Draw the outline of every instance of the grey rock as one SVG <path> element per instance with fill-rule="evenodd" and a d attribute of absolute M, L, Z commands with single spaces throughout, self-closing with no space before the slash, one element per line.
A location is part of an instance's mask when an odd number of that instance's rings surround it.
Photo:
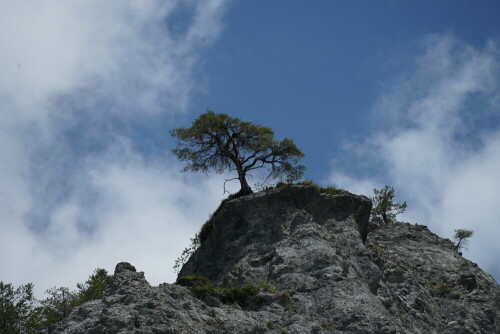
<path fill-rule="evenodd" d="M 439 238 L 424 226 L 401 223 L 386 225 L 369 222 L 371 203 L 368 198 L 343 192 L 336 195 L 322 194 L 318 188 L 310 186 L 286 186 L 226 201 L 216 213 L 213 227 L 206 239 L 181 270 L 180 276 L 194 275 L 206 277 L 220 286 L 241 286 L 247 283 L 267 282 L 275 287 L 275 292 L 259 292 L 259 303 L 224 304 L 214 296 L 196 297 L 189 288 L 166 283 L 156 287 L 150 286 L 142 273 L 126 262 L 117 265 L 112 284 L 103 299 L 89 302 L 73 310 L 69 317 L 55 327 L 53 333 L 312 333 L 500 333 L 500 288 L 493 278 L 456 252 L 451 241 Z"/>

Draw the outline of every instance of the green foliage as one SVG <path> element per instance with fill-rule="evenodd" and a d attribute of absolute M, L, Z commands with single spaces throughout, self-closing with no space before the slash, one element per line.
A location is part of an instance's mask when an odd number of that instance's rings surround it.
<path fill-rule="evenodd" d="M 196 233 L 194 237 L 195 238 L 190 238 L 191 244 L 183 250 L 182 254 L 175 261 L 174 267 L 173 267 L 175 272 L 177 273 L 181 270 L 182 266 L 186 263 L 192 254 L 198 249 L 201 244 L 200 238 L 198 233 Z M 205 225 L 203 225 L 201 234 L 203 231 L 204 238 L 207 238 L 206 237 L 210 231 L 202 230 L 207 228 L 211 229 L 212 225 L 210 224 L 205 227 L 206 223 Z"/>
<path fill-rule="evenodd" d="M 288 292 L 286 291 L 284 292 L 283 292 L 281 297 L 284 307 L 287 311 L 291 311 L 295 309 L 294 305 Z"/>
<path fill-rule="evenodd" d="M 304 156 L 291 139 L 286 138 L 281 141 L 274 140 L 274 132 L 269 128 L 243 121 L 225 114 L 217 114 L 212 111 L 208 110 L 195 120 L 189 128 L 178 128 L 171 131 L 171 135 L 179 139 L 177 147 L 172 150 L 179 160 L 187 162 L 182 171 L 207 172 L 213 169 L 217 174 L 225 171 L 236 172 L 241 185 L 240 193 L 245 194 L 253 192 L 246 180 L 247 174 L 257 169 L 267 168 L 267 178 L 284 178 L 289 182 L 300 179 L 306 167 L 298 164 L 298 160 Z"/>
<path fill-rule="evenodd" d="M 183 286 L 190 287 L 196 287 L 194 286 L 201 287 L 212 287 L 212 283 L 208 278 L 201 276 L 182 276 L 177 279 L 176 284 Z"/>
<path fill-rule="evenodd" d="M 66 318 L 74 308 L 88 301 L 103 298 L 106 290 L 110 285 L 112 281 L 112 276 L 104 269 L 98 267 L 85 283 L 77 283 L 77 291 L 70 291 L 69 288 L 63 287 L 58 288 L 54 287 L 46 291 L 48 297 L 40 302 L 37 312 L 39 316 L 40 327 L 46 329 L 50 328 L 50 326 Z"/>
<path fill-rule="evenodd" d="M 319 185 L 318 185 L 311 180 L 303 180 L 301 181 L 296 183 L 297 185 L 312 186 L 319 188 L 320 188 Z"/>
<path fill-rule="evenodd" d="M 397 215 L 405 212 L 407 206 L 406 202 L 400 203 L 394 203 L 395 192 L 394 188 L 390 186 L 386 186 L 382 189 L 373 189 L 375 196 L 371 198 L 373 203 L 372 214 L 373 216 L 382 218 L 383 222 L 386 224 L 391 223 L 395 223 Z"/>
<path fill-rule="evenodd" d="M 77 283 L 78 292 L 76 296 L 76 304 L 80 305 L 88 301 L 103 298 L 106 290 L 111 285 L 113 276 L 108 274 L 106 270 L 98 267 L 85 283 Z"/>
<path fill-rule="evenodd" d="M 288 185 L 288 183 L 281 181 L 279 181 L 276 185 L 275 187 L 278 188 L 283 187 Z"/>
<path fill-rule="evenodd" d="M 339 189 L 333 186 L 327 186 L 329 187 L 324 187 L 320 188 L 320 192 L 332 195 L 337 195 L 342 193 L 344 191 L 341 189 Z"/>
<path fill-rule="evenodd" d="M 210 215 L 209 219 L 203 224 L 198 236 L 200 243 L 200 245 L 204 243 L 204 242 L 208 237 L 214 226 L 215 220 L 215 218 L 222 208 L 225 203 L 226 202 L 234 197 L 236 194 L 232 195 L 231 195 L 226 199 L 222 200 L 221 203 L 214 213 Z"/>
<path fill-rule="evenodd" d="M 178 278 L 176 284 L 189 287 L 191 291 L 196 297 L 201 298 L 212 297 L 216 298 L 225 304 L 233 304 L 235 303 L 243 307 L 247 306 L 251 304 L 258 305 L 262 303 L 263 299 L 259 294 L 262 292 L 276 293 L 275 288 L 267 282 L 253 283 L 248 283 L 241 287 L 226 287 L 214 286 L 210 280 L 204 277 L 198 276 L 184 276 Z"/>
<path fill-rule="evenodd" d="M 74 292 L 70 292 L 68 288 L 62 287 L 58 288 L 54 287 L 47 290 L 46 293 L 48 297 L 41 301 L 41 306 L 37 309 L 40 316 L 40 322 L 41 328 L 50 328 L 51 325 L 60 321 L 67 317 L 75 306 L 79 305 L 78 303 L 77 294 Z"/>
<path fill-rule="evenodd" d="M 462 229 L 456 229 L 453 237 L 456 241 L 455 248 L 456 251 L 461 251 L 459 250 L 465 249 L 467 250 L 466 246 L 467 246 L 469 240 L 468 239 L 473 236 L 474 232 L 472 230 Z"/>
<path fill-rule="evenodd" d="M 105 291 L 111 283 L 112 276 L 108 275 L 106 270 L 97 268 L 85 283 L 77 283 L 78 291 L 69 291 L 69 288 L 62 287 L 58 288 L 54 287 L 46 291 L 47 297 L 42 300 L 36 300 L 33 296 L 33 284 L 22 285 L 18 289 L 14 290 L 11 284 L 0 283 L 0 333 L 44 333 L 48 331 L 52 325 L 66 318 L 75 307 L 84 303 L 90 300 L 102 298 Z"/>
<path fill-rule="evenodd" d="M 311 180 L 304 180 L 296 183 L 299 185 L 312 186 L 316 188 L 322 193 L 333 195 L 337 195 L 340 194 L 345 191 L 345 190 L 337 188 L 334 186 L 321 187 L 313 181 Z"/>
<path fill-rule="evenodd" d="M 451 293 L 452 289 L 448 284 L 444 283 L 440 283 L 436 284 L 434 281 L 430 280 L 426 283 L 428 283 L 434 293 L 439 296 L 447 295 L 447 294 Z"/>
<path fill-rule="evenodd" d="M 270 330 L 274 330 L 276 327 L 274 323 L 275 322 L 269 321 L 266 323 L 266 327 Z"/>
<path fill-rule="evenodd" d="M 176 259 L 173 267 L 175 272 L 179 273 L 183 266 L 189 259 L 194 252 L 200 247 L 203 242 L 205 242 L 213 228 L 215 223 L 214 218 L 219 212 L 226 201 L 230 200 L 233 196 L 230 196 L 226 199 L 224 199 L 216 210 L 202 226 L 199 233 L 195 234 L 194 238 L 190 238 L 191 242 L 189 246 L 185 248 L 180 256 Z"/>
<path fill-rule="evenodd" d="M 267 292 L 270 293 L 275 293 L 276 291 L 275 287 L 270 284 L 271 283 L 265 282 L 261 282 L 257 283 L 257 288 L 261 291 Z"/>
<path fill-rule="evenodd" d="M 214 220 L 213 216 L 212 216 L 203 224 L 198 235 L 199 240 L 201 245 L 208 237 L 214 226 L 215 221 Z"/>
<path fill-rule="evenodd" d="M 440 296 L 445 295 L 451 293 L 451 287 L 445 283 L 438 283 L 434 288 L 434 292 L 435 290 L 436 294 Z"/>
<path fill-rule="evenodd" d="M 33 295 L 33 284 L 30 283 L 20 286 L 16 289 L 14 289 L 13 285 L 0 282 L 0 329 L 1 333 L 11 334 L 18 333 L 33 333 L 37 332 L 37 316 L 35 310 L 36 302 L 37 302 Z"/>
<path fill-rule="evenodd" d="M 231 304 L 236 303 L 241 306 L 246 306 L 251 303 L 258 304 L 262 301 L 258 296 L 260 289 L 256 286 L 252 284 L 247 284 L 242 287 L 218 287 L 211 285 L 191 286 L 191 290 L 195 296 L 202 298 L 203 297 L 211 296 L 219 299 L 222 303 L 227 304 Z"/>

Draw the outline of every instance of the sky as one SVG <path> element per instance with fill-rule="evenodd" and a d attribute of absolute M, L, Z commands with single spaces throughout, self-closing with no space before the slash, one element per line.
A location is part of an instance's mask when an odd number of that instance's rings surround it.
<path fill-rule="evenodd" d="M 396 189 L 396 200 L 409 205 L 401 220 L 427 225 L 434 233 L 449 239 L 457 228 L 468 228 L 475 232 L 464 255 L 500 281 L 500 243 L 496 240 L 500 232 L 500 26 L 498 1 L 326 1 L 133 0 L 46 0 L 0 0 L 0 235 L 0 280 L 18 285 L 33 281 L 37 295 L 54 286 L 75 287 L 76 282 L 84 282 L 96 267 L 113 272 L 115 264 L 126 260 L 142 270 L 151 284 L 175 281 L 174 262 L 225 195 L 222 184 L 229 175 L 180 173 L 182 166 L 170 151 L 176 145 L 168 130 L 189 126 L 198 115 L 209 109 L 273 128 L 277 139 L 290 137 L 305 154 L 306 178 L 372 197 L 374 188 L 390 185 Z M 231 183 L 228 190 L 236 191 L 239 185 Z"/>

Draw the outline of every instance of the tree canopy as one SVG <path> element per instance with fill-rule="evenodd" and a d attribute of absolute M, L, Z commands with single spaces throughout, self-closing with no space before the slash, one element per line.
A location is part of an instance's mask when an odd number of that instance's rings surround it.
<path fill-rule="evenodd" d="M 467 246 L 469 240 L 468 239 L 473 236 L 474 232 L 472 230 L 464 229 L 456 229 L 453 237 L 456 241 L 455 248 L 456 251 L 461 251 L 459 250 L 465 249 L 467 250 L 466 246 Z"/>
<path fill-rule="evenodd" d="M 16 289 L 10 284 L 4 283 L 0 281 L 0 333 L 27 333 L 34 332 L 36 328 L 35 324 L 36 320 L 36 315 L 34 311 L 34 304 L 37 302 L 33 295 L 33 284 L 29 283 L 25 285 L 22 285 Z"/>
<path fill-rule="evenodd" d="M 404 213 L 407 206 L 406 202 L 400 203 L 394 203 L 395 192 L 394 188 L 386 185 L 383 189 L 373 189 L 375 196 L 371 198 L 373 203 L 372 214 L 373 216 L 382 218 L 383 222 L 387 224 L 395 221 L 397 214 Z"/>
<path fill-rule="evenodd" d="M 305 169 L 303 165 L 298 164 L 298 160 L 304 156 L 291 139 L 285 138 L 280 141 L 274 140 L 274 132 L 270 128 L 244 121 L 222 113 L 218 114 L 210 110 L 208 110 L 195 119 L 190 128 L 178 128 L 171 131 L 171 135 L 179 139 L 177 147 L 172 150 L 179 160 L 187 162 L 182 171 L 207 172 L 211 170 L 221 174 L 225 171 L 236 172 L 241 185 L 240 194 L 247 194 L 253 192 L 247 181 L 247 177 L 253 170 L 262 169 L 267 169 L 266 178 L 280 178 L 290 182 L 300 179 Z"/>
<path fill-rule="evenodd" d="M 74 308 L 88 301 L 102 298 L 106 290 L 111 284 L 112 280 L 112 276 L 104 269 L 97 268 L 85 283 L 77 283 L 78 291 L 70 291 L 68 287 L 51 288 L 46 291 L 48 297 L 42 300 L 37 300 L 33 295 L 33 284 L 29 283 L 14 289 L 13 285 L 0 281 L 0 333 L 10 333 L 14 334 L 23 333 L 45 333 L 50 332 L 51 326 L 67 317 Z"/>

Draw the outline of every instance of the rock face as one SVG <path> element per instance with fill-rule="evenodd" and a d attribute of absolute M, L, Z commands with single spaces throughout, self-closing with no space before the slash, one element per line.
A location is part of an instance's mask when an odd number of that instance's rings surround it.
<path fill-rule="evenodd" d="M 249 283 L 258 284 L 265 282 L 274 287 L 272 291 L 260 291 L 254 302 L 234 302 L 228 305 L 212 295 L 196 296 L 190 288 L 172 284 L 150 287 L 143 274 L 127 263 L 117 264 L 112 285 L 103 299 L 89 302 L 77 308 L 54 329 L 55 333 L 324 333 L 500 333 L 500 286 L 476 265 L 460 256 L 453 248 L 451 241 L 439 238 L 424 226 L 401 223 L 385 226 L 369 223 L 370 201 L 365 197 L 342 192 L 336 195 L 324 194 L 314 186 L 286 186 L 226 201 L 213 218 L 213 226 L 201 246 L 183 267 L 179 276 L 203 276 L 220 286 L 242 286 Z"/>

